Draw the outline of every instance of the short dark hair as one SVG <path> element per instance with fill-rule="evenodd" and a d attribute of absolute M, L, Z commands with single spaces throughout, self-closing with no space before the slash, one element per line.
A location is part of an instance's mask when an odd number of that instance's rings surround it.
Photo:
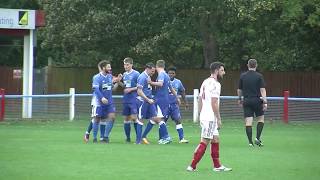
<path fill-rule="evenodd" d="M 151 62 L 150 62 L 146 64 L 145 67 L 145 68 L 152 69 L 150 68 L 155 68 L 155 65 Z"/>
<path fill-rule="evenodd" d="M 129 57 L 127 57 L 122 61 L 125 63 L 133 64 L 133 59 Z"/>
<path fill-rule="evenodd" d="M 156 63 L 157 68 L 158 67 L 165 68 L 165 61 L 163 60 L 158 60 Z"/>
<path fill-rule="evenodd" d="M 248 62 L 248 67 L 251 68 L 256 68 L 257 66 L 257 61 L 254 59 L 249 59 Z"/>
<path fill-rule="evenodd" d="M 173 66 L 172 66 L 168 68 L 168 71 L 172 71 L 176 72 L 177 68 Z"/>
<path fill-rule="evenodd" d="M 225 65 L 223 63 L 219 62 L 214 62 L 210 64 L 210 70 L 212 74 L 213 72 L 214 74 L 215 70 L 219 70 L 221 66 L 224 67 Z"/>
<path fill-rule="evenodd" d="M 106 66 L 106 65 L 111 64 L 109 60 L 102 60 L 98 63 L 98 67 L 101 69 Z"/>

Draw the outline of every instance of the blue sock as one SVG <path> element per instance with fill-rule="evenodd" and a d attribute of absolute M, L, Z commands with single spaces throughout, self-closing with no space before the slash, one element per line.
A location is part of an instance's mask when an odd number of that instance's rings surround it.
<path fill-rule="evenodd" d="M 146 138 L 148 134 L 151 130 L 153 128 L 154 122 L 151 120 L 150 120 L 147 125 L 143 133 L 142 138 Z"/>
<path fill-rule="evenodd" d="M 93 126 L 94 119 L 92 119 L 89 124 L 87 128 L 86 134 L 87 133 L 88 134 L 90 134 L 91 131 Z"/>
<path fill-rule="evenodd" d="M 106 124 L 105 135 L 104 137 L 109 138 L 110 133 L 113 127 L 114 121 L 115 120 L 107 120 Z"/>
<path fill-rule="evenodd" d="M 166 125 L 164 121 L 162 121 L 158 124 L 160 125 L 159 129 L 161 137 L 160 135 L 160 139 L 165 139 L 169 137 L 168 132 Z"/>
<path fill-rule="evenodd" d="M 140 144 L 142 139 L 142 133 L 143 123 L 139 122 L 137 124 L 137 133 L 136 140 L 136 144 Z"/>
<path fill-rule="evenodd" d="M 104 137 L 106 125 L 106 122 L 100 122 L 100 139 L 103 139 Z"/>
<path fill-rule="evenodd" d="M 130 139 L 131 123 L 130 121 L 124 121 L 124 128 L 125 134 L 127 139 Z"/>
<path fill-rule="evenodd" d="M 136 119 L 133 124 L 136 134 L 137 132 L 137 124 L 138 124 Z"/>
<path fill-rule="evenodd" d="M 177 131 L 179 136 L 179 140 L 182 140 L 184 137 L 183 127 L 182 124 L 178 124 L 176 125 L 176 129 Z"/>
<path fill-rule="evenodd" d="M 97 136 L 99 128 L 99 122 L 94 122 L 93 125 L 92 129 L 93 127 L 93 138 L 96 139 L 97 139 Z"/>

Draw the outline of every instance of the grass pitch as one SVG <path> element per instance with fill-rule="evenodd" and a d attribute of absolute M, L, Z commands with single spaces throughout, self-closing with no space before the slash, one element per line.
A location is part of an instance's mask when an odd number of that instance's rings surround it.
<path fill-rule="evenodd" d="M 177 140 L 177 133 L 173 122 L 169 122 L 169 131 L 174 140 L 170 145 L 157 145 L 158 130 L 154 128 L 149 136 L 152 145 L 137 145 L 124 143 L 124 134 L 120 117 L 111 133 L 111 144 L 94 144 L 90 143 L 84 144 L 82 139 L 89 120 L 76 120 L 72 122 L 64 121 L 6 121 L 0 123 L 0 179 L 104 179 L 119 179 L 123 180 L 132 179 L 147 180 L 166 179 L 176 179 L 185 180 L 194 179 L 198 180 L 203 179 L 222 179 L 269 180 L 274 179 L 278 180 L 291 179 L 320 179 L 320 146 L 319 142 L 320 136 L 320 122 L 293 122 L 287 125 L 278 122 L 272 123 L 266 122 L 262 138 L 265 145 L 263 148 L 248 148 L 242 121 L 223 120 L 223 127 L 220 132 L 220 157 L 223 165 L 234 168 L 232 172 L 213 172 L 209 148 L 198 166 L 198 171 L 193 173 L 186 172 L 186 167 L 190 162 L 195 148 L 199 142 L 200 127 L 192 122 L 184 122 L 185 137 L 190 140 L 190 144 L 179 144 Z"/>

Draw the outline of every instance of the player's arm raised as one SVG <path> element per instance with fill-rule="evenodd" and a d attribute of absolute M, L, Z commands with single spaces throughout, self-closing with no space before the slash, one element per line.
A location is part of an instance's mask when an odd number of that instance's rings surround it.
<path fill-rule="evenodd" d="M 158 87 L 162 87 L 163 85 L 163 81 L 159 81 L 155 82 L 150 80 L 152 79 L 149 79 L 148 82 L 150 85 Z"/>
<path fill-rule="evenodd" d="M 117 83 L 120 87 L 125 88 L 125 84 L 123 83 L 122 79 Z"/>
<path fill-rule="evenodd" d="M 112 89 L 113 91 L 117 90 L 118 86 L 120 85 L 121 87 L 120 82 L 121 84 L 122 74 L 118 74 L 118 76 L 116 77 L 113 76 L 112 81 L 113 85 Z"/>
<path fill-rule="evenodd" d="M 161 73 L 159 74 L 157 80 L 158 78 L 157 82 L 155 82 L 151 81 L 151 78 L 148 79 L 148 83 L 153 86 L 160 87 L 162 87 L 164 83 L 165 77 L 164 79 L 164 75 L 165 74 Z"/>

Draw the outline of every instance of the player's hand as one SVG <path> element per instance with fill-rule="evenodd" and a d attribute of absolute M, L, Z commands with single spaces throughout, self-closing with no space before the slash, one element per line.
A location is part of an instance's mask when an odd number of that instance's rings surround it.
<path fill-rule="evenodd" d="M 267 104 L 265 102 L 263 105 L 263 111 L 266 111 L 267 109 Z"/>
<path fill-rule="evenodd" d="M 188 110 L 189 109 L 189 105 L 186 101 L 185 103 L 185 110 Z"/>
<path fill-rule="evenodd" d="M 121 78 L 122 80 L 123 75 L 120 73 L 121 74 L 117 74 L 119 75 L 117 76 L 120 82 Z"/>
<path fill-rule="evenodd" d="M 217 124 L 218 128 L 216 129 L 220 130 L 222 126 L 222 124 L 221 119 L 217 119 Z"/>
<path fill-rule="evenodd" d="M 154 104 L 154 100 L 153 99 L 149 99 L 147 100 L 149 104 Z"/>
<path fill-rule="evenodd" d="M 129 88 L 125 88 L 124 91 L 125 95 L 126 94 L 131 92 L 131 89 Z"/>
<path fill-rule="evenodd" d="M 122 76 L 121 72 L 120 75 L 119 73 L 116 79 L 115 77 L 115 82 L 117 83 L 121 81 L 122 77 Z"/>
<path fill-rule="evenodd" d="M 178 97 L 177 99 L 177 102 L 180 107 L 181 105 L 181 101 Z"/>
<path fill-rule="evenodd" d="M 103 104 L 108 104 L 108 98 L 107 100 L 104 96 L 103 98 L 102 96 L 101 101 Z"/>

